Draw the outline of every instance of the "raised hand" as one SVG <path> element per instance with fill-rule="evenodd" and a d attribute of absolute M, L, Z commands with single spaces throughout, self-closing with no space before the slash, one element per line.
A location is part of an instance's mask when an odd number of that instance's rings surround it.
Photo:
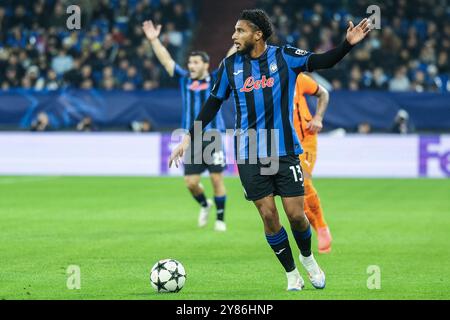
<path fill-rule="evenodd" d="M 369 19 L 365 18 L 356 26 L 354 26 L 353 22 L 349 20 L 349 26 L 347 30 L 346 38 L 348 42 L 352 45 L 356 44 L 365 38 L 367 34 L 371 31 L 371 24 Z"/>
<path fill-rule="evenodd" d="M 160 25 L 154 26 L 152 21 L 150 20 L 143 22 L 142 28 L 147 38 L 151 41 L 152 41 L 158 38 L 160 34 L 162 26 Z"/>

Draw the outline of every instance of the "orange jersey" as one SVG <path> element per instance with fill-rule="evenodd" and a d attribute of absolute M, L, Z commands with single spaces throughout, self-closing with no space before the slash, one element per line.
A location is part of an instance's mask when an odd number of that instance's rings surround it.
<path fill-rule="evenodd" d="M 294 118 L 294 126 L 298 137 L 304 149 L 310 147 L 315 148 L 317 143 L 317 134 L 312 133 L 306 129 L 308 122 L 312 121 L 312 116 L 306 101 L 305 95 L 315 95 L 319 89 L 317 82 L 310 77 L 302 73 L 300 73 L 297 78 L 296 83 L 294 99 L 294 110 L 293 114 Z"/>

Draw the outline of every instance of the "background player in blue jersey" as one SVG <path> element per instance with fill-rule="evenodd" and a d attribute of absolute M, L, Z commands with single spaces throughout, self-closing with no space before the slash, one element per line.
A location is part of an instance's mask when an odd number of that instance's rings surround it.
<path fill-rule="evenodd" d="M 236 24 L 232 38 L 239 52 L 223 60 L 218 73 L 218 77 L 211 94 L 197 118 L 204 125 L 208 124 L 218 111 L 222 103 L 232 92 L 235 100 L 236 113 L 235 148 L 240 178 L 246 194 L 246 198 L 254 202 L 263 221 L 267 241 L 286 271 L 288 283 L 287 290 L 301 290 L 304 286 L 304 282 L 295 265 L 286 230 L 281 224 L 274 199 L 275 194 L 281 196 L 284 210 L 288 218 L 293 235 L 300 252 L 299 258 L 306 271 L 313 286 L 320 289 L 325 287 L 325 275 L 317 263 L 311 251 L 311 229 L 310 224 L 304 212 L 304 194 L 303 175 L 298 156 L 303 151 L 293 127 L 292 119 L 294 90 L 297 76 L 299 72 L 332 67 L 339 61 L 359 42 L 370 32 L 370 23 L 368 19 L 362 20 L 356 27 L 350 21 L 345 40 L 338 47 L 321 54 L 315 54 L 288 46 L 282 47 L 268 46 L 266 42 L 273 32 L 270 20 L 265 12 L 259 9 L 244 10 Z M 171 155 L 169 165 L 177 164 L 189 145 L 195 131 L 191 128 L 189 133 Z M 278 170 L 267 170 L 267 163 Z"/>
<path fill-rule="evenodd" d="M 188 130 L 192 125 L 194 120 L 197 116 L 208 97 L 217 72 L 209 73 L 209 57 L 205 52 L 199 51 L 190 52 L 187 68 L 187 70 L 176 63 L 172 58 L 167 50 L 162 44 L 159 39 L 161 28 L 161 24 L 155 27 L 151 21 L 145 21 L 143 24 L 143 31 L 150 42 L 156 56 L 171 77 L 178 77 L 182 94 L 183 105 L 182 112 L 182 128 Z M 215 225 L 215 231 L 226 231 L 226 226 L 224 219 L 226 195 L 226 191 L 222 173 L 226 166 L 222 147 L 220 147 L 221 152 L 217 150 L 210 156 L 213 160 L 212 164 L 209 164 L 204 161 L 202 156 L 196 157 L 202 160 L 200 163 L 195 163 L 195 152 L 191 149 L 189 161 L 185 161 L 184 170 L 186 185 L 194 198 L 201 206 L 198 222 L 199 227 L 203 227 L 207 224 L 209 213 L 212 207 L 212 201 L 206 198 L 203 187 L 200 182 L 201 180 L 201 175 L 205 170 L 209 171 L 212 184 L 214 191 L 214 198 L 217 210 L 217 219 Z M 223 118 L 220 111 L 205 128 L 205 130 L 217 130 L 221 132 L 225 132 L 225 126 Z M 203 153 L 208 144 L 204 142 L 202 148 L 195 149 L 197 153 Z M 237 51 L 233 48 L 227 54 L 231 54 Z"/>

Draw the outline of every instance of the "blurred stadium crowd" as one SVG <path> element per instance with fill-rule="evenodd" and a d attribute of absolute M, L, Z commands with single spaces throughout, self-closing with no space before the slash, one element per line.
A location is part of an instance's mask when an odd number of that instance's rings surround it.
<path fill-rule="evenodd" d="M 0 2 L 0 79 L 1 89 L 18 88 L 16 87 L 54 90 L 66 86 L 85 89 L 98 88 L 109 90 L 116 89 L 130 90 L 137 89 L 149 90 L 159 87 L 169 86 L 171 82 L 153 57 L 152 52 L 141 30 L 142 21 L 150 19 L 165 26 L 161 39 L 176 61 L 182 61 L 195 26 L 195 1 L 177 0 L 100 0 L 96 1 L 84 0 L 76 1 L 54 0 L 7 0 Z M 67 14 L 65 9 L 72 4 L 78 4 L 81 9 L 82 30 L 71 32 L 66 27 Z"/>
<path fill-rule="evenodd" d="M 352 19 L 355 25 L 370 5 L 375 4 L 381 8 L 381 30 L 373 30 L 370 34 L 370 38 L 351 52 L 351 58 L 347 58 L 332 69 L 319 73 L 331 82 L 334 89 L 360 90 L 364 89 L 421 92 L 450 91 L 449 73 L 450 33 L 450 8 L 447 0 L 389 0 L 375 2 L 371 0 L 324 0 L 320 1 L 308 0 L 299 1 L 291 0 L 259 0 L 259 5 L 269 13 L 276 27 L 276 36 L 271 39 L 276 44 L 291 43 L 300 48 L 316 52 L 328 51 L 342 41 L 347 27 L 347 20 Z"/>
<path fill-rule="evenodd" d="M 138 89 L 148 90 L 176 85 L 161 68 L 142 34 L 141 24 L 144 19 L 151 19 L 163 25 L 162 41 L 177 62 L 183 65 L 194 31 L 199 24 L 196 18 L 199 1 L 187 0 L 81 0 L 77 1 L 55 0 L 2 0 L 0 6 L 0 85 L 3 90 L 11 88 L 28 88 L 53 90 L 67 86 L 88 89 L 92 88 L 133 90 Z M 423 92 L 450 91 L 449 73 L 450 31 L 450 9 L 446 0 L 388 0 L 378 4 L 381 8 L 381 29 L 371 32 L 370 39 L 351 52 L 352 58 L 348 58 L 333 69 L 319 72 L 336 89 L 360 90 L 364 89 Z M 276 32 L 271 41 L 276 44 L 289 43 L 311 51 L 320 52 L 328 50 L 342 41 L 349 17 L 357 22 L 373 1 L 367 0 L 347 1 L 324 0 L 319 2 L 311 0 L 259 0 L 257 4 L 270 14 L 276 27 Z M 78 4 L 82 9 L 83 29 L 72 33 L 66 28 L 66 8 L 71 4 Z"/>

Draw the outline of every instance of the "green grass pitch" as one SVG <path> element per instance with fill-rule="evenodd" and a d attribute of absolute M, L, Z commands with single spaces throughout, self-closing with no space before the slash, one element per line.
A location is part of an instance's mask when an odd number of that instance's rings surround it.
<path fill-rule="evenodd" d="M 299 269 L 307 282 L 303 292 L 287 292 L 284 271 L 266 242 L 259 216 L 252 203 L 245 201 L 238 178 L 227 178 L 228 198 L 226 213 L 228 232 L 220 234 L 213 231 L 214 214 L 205 230 L 196 227 L 198 207 L 184 187 L 182 178 L 44 177 L 0 177 L 0 299 L 268 299 L 450 299 L 450 180 L 319 179 L 315 181 L 334 238 L 332 254 L 318 255 L 315 235 L 313 239 L 313 247 L 317 259 L 327 275 L 327 287 L 323 290 L 314 290 L 298 262 Z M 149 284 L 149 270 L 157 260 L 172 257 L 182 262 L 187 271 L 187 283 L 181 292 L 174 294 L 156 294 Z M 81 290 L 69 290 L 66 285 L 68 265 L 78 265 L 81 269 Z M 380 268 L 381 289 L 369 290 L 367 267 L 374 264 Z M 212 189 L 206 177 L 203 182 L 210 197 Z M 297 260 L 298 251 L 289 231 L 293 251 Z M 288 227 L 286 217 L 281 213 L 284 225 Z"/>

